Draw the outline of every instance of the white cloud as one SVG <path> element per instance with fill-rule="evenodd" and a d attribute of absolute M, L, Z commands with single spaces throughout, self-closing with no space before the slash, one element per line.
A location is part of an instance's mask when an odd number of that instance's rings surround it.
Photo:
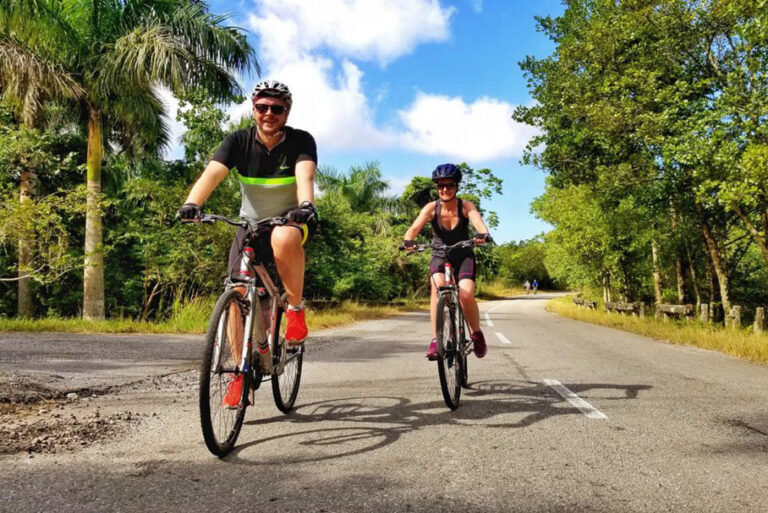
<path fill-rule="evenodd" d="M 421 43 L 446 40 L 449 35 L 449 21 L 455 10 L 452 6 L 443 8 L 438 0 L 263 0 L 256 3 L 258 14 L 251 17 L 251 25 L 261 38 L 261 56 L 274 63 L 283 62 L 316 50 L 327 49 L 339 56 L 367 60 L 375 60 L 383 65 L 402 55 L 409 53 Z"/>
<path fill-rule="evenodd" d="M 420 93 L 409 109 L 398 112 L 406 130 L 406 134 L 402 139 L 402 143 L 412 150 L 431 155 L 443 155 L 457 159 L 469 161 L 483 161 L 520 156 L 529 139 L 536 133 L 535 128 L 515 122 L 511 118 L 515 106 L 499 100 L 485 97 L 481 98 L 470 104 L 465 103 L 461 98 Z"/>
<path fill-rule="evenodd" d="M 483 8 L 483 0 L 469 0 L 470 5 L 474 11 L 478 13 L 482 12 Z"/>
<path fill-rule="evenodd" d="M 377 125 L 373 109 L 387 97 L 386 86 L 365 84 L 363 71 L 352 61 L 369 60 L 383 64 L 410 52 L 421 43 L 445 40 L 449 35 L 449 22 L 456 9 L 449 7 L 443 8 L 438 0 L 265 0 L 254 3 L 255 12 L 248 20 L 260 40 L 257 54 L 266 73 L 262 78 L 277 79 L 288 84 L 294 95 L 294 105 L 288 124 L 310 131 L 317 140 L 320 156 L 336 150 L 406 149 L 419 153 L 472 162 L 519 156 L 530 137 L 535 134 L 534 129 L 514 122 L 510 117 L 515 106 L 496 99 L 482 98 L 468 104 L 461 98 L 419 93 L 412 104 L 398 111 L 401 127 L 384 127 Z M 175 120 L 178 103 L 167 89 L 160 91 L 172 125 L 172 145 L 178 142 L 185 126 Z M 251 114 L 250 98 L 228 110 L 232 120 Z M 475 10 L 482 9 L 482 0 L 468 0 Z M 393 187 L 397 190 L 405 184 L 395 183 Z"/>
<path fill-rule="evenodd" d="M 290 85 L 294 99 L 294 106 L 290 115 L 289 124 L 309 131 L 316 138 L 319 147 L 332 150 L 347 148 L 368 149 L 389 146 L 392 138 L 387 132 L 376 127 L 370 107 L 361 85 L 362 72 L 351 62 L 343 61 L 338 69 L 334 66 L 331 60 L 325 58 L 309 56 L 277 68 L 271 74 Z"/>
<path fill-rule="evenodd" d="M 164 105 L 169 127 L 169 150 L 164 152 L 164 157 L 169 158 L 182 158 L 183 152 L 180 147 L 181 137 L 187 129 L 181 121 L 177 121 L 176 117 L 179 107 L 179 101 L 166 86 L 157 86 L 156 91 L 159 98 Z"/>

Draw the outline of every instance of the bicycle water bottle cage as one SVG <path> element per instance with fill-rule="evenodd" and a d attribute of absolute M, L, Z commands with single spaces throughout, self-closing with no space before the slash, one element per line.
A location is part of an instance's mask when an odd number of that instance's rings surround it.
<path fill-rule="evenodd" d="M 454 285 L 445 285 L 438 287 L 439 292 L 440 291 L 451 290 L 455 290 L 456 286 Z"/>

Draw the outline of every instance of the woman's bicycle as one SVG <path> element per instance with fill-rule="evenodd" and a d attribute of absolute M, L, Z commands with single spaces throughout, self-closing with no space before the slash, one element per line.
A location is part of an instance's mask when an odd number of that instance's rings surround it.
<path fill-rule="evenodd" d="M 452 410 L 458 407 L 462 387 L 468 388 L 468 356 L 473 350 L 473 345 L 466 335 L 471 332 L 462 310 L 459 298 L 459 288 L 454 278 L 453 267 L 446 259 L 444 268 L 445 280 L 445 285 L 438 287 L 438 292 L 436 323 L 436 343 L 438 356 L 437 361 L 439 378 L 443 397 L 447 406 Z M 448 246 L 416 245 L 412 251 L 421 252 L 431 249 L 444 250 L 448 255 L 453 250 L 471 248 L 475 246 L 473 240 L 467 240 Z"/>
<path fill-rule="evenodd" d="M 241 269 L 244 279 L 235 281 L 229 275 L 225 280 L 225 289 L 216 302 L 209 322 L 199 379 L 199 407 L 202 431 L 206 445 L 213 454 L 222 457 L 232 450 L 241 429 L 249 399 L 265 380 L 271 380 L 274 401 L 280 411 L 287 413 L 294 405 L 299 389 L 304 351 L 304 345 L 289 347 L 284 338 L 286 322 L 283 315 L 288 304 L 279 284 L 269 248 L 269 236 L 274 226 L 287 225 L 289 220 L 279 217 L 266 219 L 255 223 L 247 220 L 235 221 L 216 214 L 203 214 L 196 222 L 206 223 L 223 222 L 246 229 L 246 234 Z M 236 379 L 242 381 L 241 392 L 237 397 L 226 397 Z"/>

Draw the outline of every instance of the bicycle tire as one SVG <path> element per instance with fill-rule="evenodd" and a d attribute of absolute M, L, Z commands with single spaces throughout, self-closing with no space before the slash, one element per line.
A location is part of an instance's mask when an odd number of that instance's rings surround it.
<path fill-rule="evenodd" d="M 275 357 L 275 372 L 271 377 L 273 396 L 275 404 L 281 412 L 288 413 L 293 407 L 299 391 L 304 352 L 304 344 L 295 349 L 288 348 L 286 355 L 286 361 L 282 373 L 277 374 L 277 368 L 282 352 L 282 347 L 285 343 L 285 318 L 283 309 L 278 306 L 274 328 L 270 332 L 270 341 Z"/>
<path fill-rule="evenodd" d="M 438 366 L 438 371 L 442 393 L 445 403 L 451 410 L 455 410 L 458 406 L 461 393 L 461 365 L 462 359 L 458 349 L 456 321 L 453 302 L 447 299 L 447 295 L 439 295 L 437 306 L 437 335 L 436 339 L 438 356 L 437 362 Z"/>
<path fill-rule="evenodd" d="M 241 429 L 247 406 L 247 395 L 250 388 L 250 373 L 243 373 L 231 353 L 229 336 L 223 327 L 219 338 L 219 324 L 229 322 L 230 306 L 237 300 L 242 298 L 242 293 L 236 289 L 229 289 L 222 294 L 215 304 L 206 335 L 206 340 L 199 377 L 199 408 L 202 432 L 205 443 L 210 452 L 217 456 L 222 457 L 229 453 L 234 446 Z M 222 404 L 229 382 L 237 375 L 243 375 L 242 395 L 238 408 L 228 408 Z M 246 337 L 244 332 L 245 316 L 241 315 L 244 340 Z M 220 349 L 217 364 L 214 359 L 218 345 Z"/>
<path fill-rule="evenodd" d="M 457 345 L 460 349 L 461 367 L 461 388 L 469 388 L 468 383 L 468 361 L 466 349 L 469 342 L 466 338 L 466 328 L 465 324 L 466 321 L 460 306 L 459 307 L 459 320 L 457 323 L 457 339 L 461 342 Z"/>

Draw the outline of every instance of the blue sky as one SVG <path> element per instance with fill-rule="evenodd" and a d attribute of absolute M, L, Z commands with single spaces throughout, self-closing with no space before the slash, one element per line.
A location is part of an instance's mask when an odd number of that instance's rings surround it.
<path fill-rule="evenodd" d="M 317 139 L 320 164 L 343 170 L 377 160 L 394 193 L 399 193 L 414 175 L 428 176 L 437 163 L 466 161 L 472 168 L 489 168 L 504 181 L 503 193 L 482 206 L 498 213 L 501 223 L 492 233 L 498 242 L 527 239 L 547 230 L 549 226 L 530 215 L 529 202 L 544 191 L 544 172 L 518 164 L 522 151 L 534 129 L 513 122 L 509 116 L 516 106 L 531 102 L 518 62 L 528 55 L 543 57 L 551 53 L 554 45 L 535 29 L 534 15 L 558 15 L 564 10 L 559 0 L 522 1 L 516 0 L 211 0 L 212 11 L 230 14 L 229 23 L 246 29 L 259 57 L 263 77 L 285 81 L 294 93 L 294 104 L 288 124 L 310 131 Z M 233 118 L 250 112 L 249 102 L 228 107 Z M 254 76 L 241 79 L 242 86 L 249 91 L 258 79 Z M 175 137 L 184 129 L 175 124 Z"/>

